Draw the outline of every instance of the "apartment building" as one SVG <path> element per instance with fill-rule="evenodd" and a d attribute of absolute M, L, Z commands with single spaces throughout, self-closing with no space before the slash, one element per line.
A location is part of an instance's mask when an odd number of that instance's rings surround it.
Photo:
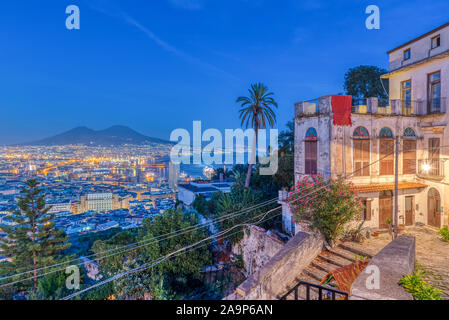
<path fill-rule="evenodd" d="M 389 101 L 380 101 L 376 98 L 370 98 L 353 103 L 350 118 L 351 125 L 335 125 L 335 115 L 332 102 L 335 96 L 327 96 L 311 101 L 300 102 L 295 105 L 295 174 L 296 180 L 305 175 L 323 174 L 328 177 L 344 176 L 352 181 L 366 208 L 363 214 L 367 226 L 383 228 L 387 227 L 387 219 L 393 219 L 394 202 L 395 144 L 399 139 L 399 225 L 413 225 L 417 223 L 438 227 L 448 224 L 449 198 L 449 139 L 447 100 L 449 89 L 449 22 L 388 52 L 389 58 L 389 73 L 381 77 L 389 80 Z M 284 224 L 287 230 L 294 233 L 294 223 L 289 224 L 288 220 L 293 219 L 288 211 L 284 209 Z"/>
<path fill-rule="evenodd" d="M 81 197 L 81 205 L 83 209 L 83 212 L 89 211 L 100 212 L 107 212 L 115 209 L 116 205 L 114 205 L 116 201 L 114 201 L 117 197 L 111 193 L 90 193 Z"/>

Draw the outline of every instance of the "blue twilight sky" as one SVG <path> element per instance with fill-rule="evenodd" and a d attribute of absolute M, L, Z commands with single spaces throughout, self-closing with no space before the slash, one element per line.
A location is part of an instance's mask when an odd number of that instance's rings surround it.
<path fill-rule="evenodd" d="M 262 81 L 274 92 L 279 103 L 278 122 L 280 130 L 293 116 L 293 104 L 299 101 L 342 92 L 344 73 L 350 67 L 365 64 L 387 67 L 386 51 L 449 21 L 449 1 L 445 0 L 340 0 L 122 0 L 2 0 L 0 6 L 0 144 L 23 142 L 55 134 L 79 126 L 102 129 L 115 124 L 127 125 L 145 134 L 168 139 L 170 132 L 176 128 L 192 129 L 192 120 L 202 120 L 204 128 L 236 128 L 240 125 L 235 97 L 246 94 L 250 83 Z M 372 3 L 381 8 L 381 30 L 366 30 L 365 25 L 365 8 Z M 81 12 L 81 30 L 67 31 L 65 7 L 72 4 L 78 5 Z"/>

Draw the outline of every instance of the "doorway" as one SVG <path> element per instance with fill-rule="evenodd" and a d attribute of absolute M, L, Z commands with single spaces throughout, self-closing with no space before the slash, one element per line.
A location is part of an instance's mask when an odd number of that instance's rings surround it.
<path fill-rule="evenodd" d="M 410 226 L 414 225 L 415 221 L 414 206 L 414 197 L 412 196 L 409 196 L 405 197 L 405 224 L 406 226 Z"/>
<path fill-rule="evenodd" d="M 391 191 L 385 191 L 381 193 L 380 192 L 379 201 L 379 227 L 382 228 L 388 228 L 388 225 L 387 220 L 391 220 L 392 223 L 393 219 L 393 192 Z"/>

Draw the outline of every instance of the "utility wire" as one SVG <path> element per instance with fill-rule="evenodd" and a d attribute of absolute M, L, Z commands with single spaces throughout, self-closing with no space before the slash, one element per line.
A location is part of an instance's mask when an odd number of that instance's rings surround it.
<path fill-rule="evenodd" d="M 215 238 L 215 236 L 211 236 L 188 246 L 186 246 L 173 252 L 168 254 L 165 256 L 158 259 L 152 263 L 147 263 L 143 265 L 138 267 L 121 273 L 111 277 L 96 284 L 63 298 L 62 300 L 69 300 L 79 295 L 105 284 L 136 272 L 140 272 L 153 267 L 187 250 L 194 248 L 195 246 L 204 242 Z M 234 226 L 220 233 L 219 237 L 229 232 L 239 227 L 257 224 L 262 223 L 265 217 L 270 213 L 283 207 L 279 206 L 277 208 L 270 210 L 263 214 L 261 219 L 258 222 L 249 224 L 250 223 L 245 223 Z"/>

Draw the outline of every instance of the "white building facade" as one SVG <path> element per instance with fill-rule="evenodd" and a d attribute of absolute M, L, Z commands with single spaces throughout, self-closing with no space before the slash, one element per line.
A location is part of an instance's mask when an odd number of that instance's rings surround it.
<path fill-rule="evenodd" d="M 394 187 L 395 139 L 399 138 L 399 202 L 398 207 L 399 225 L 423 224 L 440 228 L 448 223 L 449 201 L 449 130 L 446 126 L 449 122 L 447 99 L 449 95 L 449 23 L 388 52 L 390 73 L 381 77 L 389 80 L 389 100 L 384 102 L 372 97 L 352 106 L 352 126 L 337 126 L 333 125 L 332 96 L 326 96 L 313 101 L 305 101 L 295 105 L 295 174 L 296 180 L 305 175 L 322 174 L 327 177 L 346 177 L 355 184 L 355 188 L 365 205 L 363 217 L 366 221 L 366 225 L 375 228 L 386 228 L 389 218 L 393 221 L 394 201 Z"/>

